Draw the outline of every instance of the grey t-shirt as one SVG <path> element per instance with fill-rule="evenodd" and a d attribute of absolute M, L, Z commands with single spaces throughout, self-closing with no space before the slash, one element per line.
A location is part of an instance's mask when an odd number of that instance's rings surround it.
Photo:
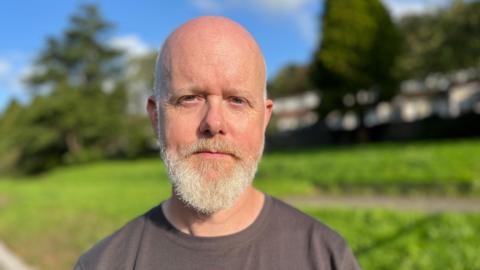
<path fill-rule="evenodd" d="M 360 268 L 351 251 L 342 237 L 325 225 L 282 202 L 266 194 L 264 207 L 254 223 L 245 229 L 232 235 L 217 237 L 197 237 L 185 234 L 172 226 L 164 216 L 160 206 L 155 207 L 143 215 L 135 219 L 110 236 L 100 242 L 80 257 L 74 270 L 112 270 L 195 269 L 206 269 L 213 270 L 226 269 L 230 270 L 241 269 L 303 269 L 333 269 L 352 270 Z"/>

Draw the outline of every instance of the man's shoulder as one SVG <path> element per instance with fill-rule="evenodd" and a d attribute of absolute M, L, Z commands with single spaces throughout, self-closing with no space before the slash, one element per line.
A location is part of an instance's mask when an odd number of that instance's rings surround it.
<path fill-rule="evenodd" d="M 352 252 L 347 243 L 342 236 L 323 222 L 304 213 L 292 206 L 278 199 L 273 198 L 273 205 L 270 218 L 269 234 L 274 238 L 279 248 L 283 247 L 282 243 L 288 243 L 288 252 L 294 257 L 298 257 L 307 256 L 312 263 L 322 269 L 353 269 L 358 270 L 360 268 Z"/>
<path fill-rule="evenodd" d="M 147 218 L 152 212 L 157 210 L 161 206 L 156 206 L 144 214 L 132 220 L 113 233 L 97 243 L 83 254 L 80 257 L 75 267 L 75 270 L 106 269 L 133 269 L 133 265 L 137 254 L 138 246 L 141 240 Z"/>
<path fill-rule="evenodd" d="M 305 213 L 285 202 L 281 200 L 276 198 L 272 198 L 274 206 L 273 209 L 273 219 L 275 219 L 278 224 L 283 224 L 283 228 L 290 228 L 290 230 L 300 230 L 330 238 L 335 241 L 343 241 L 343 239 L 337 232 L 321 221 Z"/>
<path fill-rule="evenodd" d="M 310 251 L 315 254 L 322 254 L 327 256 L 337 264 L 341 265 L 345 263 L 358 266 L 345 239 L 333 229 L 321 221 L 306 214 L 294 207 L 278 199 L 273 198 L 273 206 L 271 227 L 271 231 L 282 232 L 275 235 L 278 237 L 284 234 L 290 243 L 294 242 L 300 245 L 304 245 L 305 249 Z M 354 267 L 346 269 L 360 269 Z"/>

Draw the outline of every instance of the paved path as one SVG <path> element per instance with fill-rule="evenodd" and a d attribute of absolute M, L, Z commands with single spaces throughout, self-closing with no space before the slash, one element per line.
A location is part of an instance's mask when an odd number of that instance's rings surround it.
<path fill-rule="evenodd" d="M 25 264 L 17 257 L 1 242 L 0 243 L 0 270 L 34 270 Z"/>
<path fill-rule="evenodd" d="M 452 198 L 430 197 L 402 197 L 372 196 L 342 196 L 320 195 L 316 195 L 314 196 L 303 196 L 285 197 L 284 200 L 296 206 L 313 207 L 335 207 L 364 208 L 384 208 L 396 210 L 413 210 L 429 212 L 476 212 L 480 213 L 480 198 Z"/>

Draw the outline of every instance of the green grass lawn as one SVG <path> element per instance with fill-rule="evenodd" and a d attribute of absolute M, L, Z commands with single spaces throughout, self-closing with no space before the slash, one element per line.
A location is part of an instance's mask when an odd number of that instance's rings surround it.
<path fill-rule="evenodd" d="M 0 239 L 26 260 L 40 269 L 69 269 L 82 251 L 132 218 L 143 213 L 169 195 L 170 189 L 162 163 L 157 158 L 134 161 L 110 161 L 60 168 L 40 176 L 13 180 L 4 178 L 0 180 Z M 470 188 L 469 194 L 478 195 L 480 141 L 453 142 L 397 145 L 392 144 L 287 153 L 267 154 L 262 162 L 256 185 L 269 193 L 279 196 L 314 193 L 319 187 L 325 192 L 354 192 L 368 190 L 383 192 L 402 193 L 403 184 L 417 185 L 417 194 L 430 193 L 425 187 L 445 185 L 436 192 L 463 194 L 456 189 L 458 183 L 467 183 Z M 334 210 L 306 209 L 311 213 L 341 232 L 348 240 L 358 255 L 365 269 L 479 269 L 480 265 L 477 256 L 471 255 L 480 253 L 477 234 L 480 230 L 480 214 L 441 214 L 435 215 L 378 210 L 355 211 L 346 209 Z M 437 260 L 447 267 L 425 267 Z M 377 185 L 388 186 L 381 189 Z"/>
<path fill-rule="evenodd" d="M 107 233 L 112 231 L 128 220 L 146 210 L 168 196 L 170 188 L 164 176 L 164 170 L 160 160 L 142 160 L 131 162 L 107 162 L 61 169 L 34 179 L 23 179 L 19 181 L 0 181 L 0 238 L 29 262 L 44 269 L 68 269 L 80 252 Z"/>
<path fill-rule="evenodd" d="M 313 190 L 331 193 L 361 193 L 416 194 L 459 195 L 480 194 L 480 140 L 465 140 L 461 141 L 450 141 L 396 144 L 376 144 L 315 149 L 274 153 L 267 155 L 261 164 L 257 179 L 257 184 L 262 187 L 269 188 L 279 183 L 279 193 L 286 186 L 285 191 L 290 192 L 293 185 L 295 190 L 306 191 Z"/>
<path fill-rule="evenodd" d="M 421 270 L 450 269 L 460 270 L 471 269 L 480 269 L 480 238 L 478 234 L 480 230 L 480 213 L 427 213 L 385 210 L 384 209 L 364 210 L 338 209 L 302 209 L 335 229 L 346 238 L 360 262 L 362 268 L 371 270 L 386 269 L 406 270 L 417 269 Z"/>

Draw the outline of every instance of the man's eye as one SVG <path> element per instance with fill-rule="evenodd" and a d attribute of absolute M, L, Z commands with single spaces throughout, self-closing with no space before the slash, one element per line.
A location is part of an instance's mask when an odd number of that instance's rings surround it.
<path fill-rule="evenodd" d="M 178 99 L 177 104 L 182 105 L 180 104 L 191 103 L 198 101 L 199 99 L 199 97 L 195 95 L 185 95 L 187 96 L 183 96 Z"/>
<path fill-rule="evenodd" d="M 247 102 L 244 98 L 238 97 L 231 97 L 230 99 L 232 103 L 236 104 L 237 105 L 246 105 L 247 103 Z"/>

